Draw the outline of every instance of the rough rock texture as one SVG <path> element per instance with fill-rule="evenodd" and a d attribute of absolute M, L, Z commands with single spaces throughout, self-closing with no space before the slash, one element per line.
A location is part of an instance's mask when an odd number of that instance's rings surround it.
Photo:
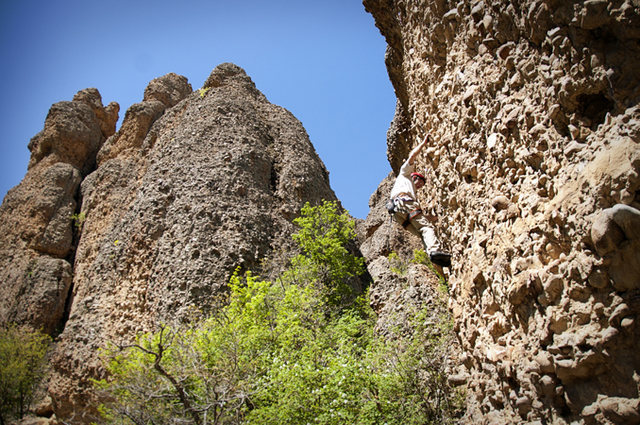
<path fill-rule="evenodd" d="M 450 302 L 462 351 L 457 376 L 465 376 L 468 392 L 466 423 L 640 423 L 640 323 L 640 252 L 638 239 L 640 200 L 640 5 L 637 0 L 535 1 L 364 0 L 365 5 L 388 42 L 386 62 L 398 99 L 396 115 L 388 133 L 388 158 L 395 173 L 413 146 L 429 131 L 434 137 L 418 166 L 427 168 L 428 184 L 423 193 L 422 205 L 439 216 L 438 232 L 453 253 Z M 370 266 L 383 261 L 380 253 L 386 241 L 381 217 L 375 211 L 387 196 L 373 196 L 372 212 L 364 225 L 369 239 L 365 243 Z M 380 190 L 388 194 L 388 182 L 384 181 Z"/>
<path fill-rule="evenodd" d="M 73 225 L 71 216 L 76 212 L 78 188 L 83 176 L 94 168 L 96 153 L 106 138 L 114 133 L 119 107 L 115 102 L 103 108 L 100 95 L 96 89 L 87 89 L 76 94 L 73 101 L 56 103 L 51 108 L 46 119 L 43 131 L 36 135 L 28 145 L 32 153 L 27 174 L 20 184 L 8 192 L 0 208 L 0 281 L 2 285 L 0 300 L 0 322 L 14 321 L 28 323 L 51 334 L 59 331 L 72 278 Z"/>
<path fill-rule="evenodd" d="M 3 286 L 2 320 L 6 321 L 24 306 L 45 308 L 33 298 L 57 282 L 58 299 L 46 298 L 53 308 L 63 310 L 68 297 L 68 316 L 51 357 L 53 372 L 49 380 L 49 393 L 57 417 L 71 423 L 90 423 L 96 405 L 89 381 L 103 374 L 97 354 L 106 341 L 130 341 L 137 332 L 153 329 L 156 323 L 187 319 L 214 306 L 216 296 L 236 267 L 258 270 L 260 262 L 288 245 L 293 227 L 292 222 L 305 202 L 318 203 L 323 199 L 335 200 L 327 172 L 299 121 L 283 108 L 270 104 L 242 69 L 232 64 L 223 64 L 215 68 L 203 88 L 194 92 L 185 78 L 172 73 L 152 81 L 145 91 L 143 101 L 130 107 L 118 133 L 100 136 L 100 121 L 84 103 L 54 105 L 52 111 L 64 110 L 69 120 L 55 128 L 66 137 L 48 138 L 49 118 L 44 131 L 31 143 L 35 158 L 25 181 L 10 193 L 2 206 L 5 246 L 16 246 L 18 239 L 26 249 L 56 253 L 57 257 L 30 256 L 17 269 L 9 253 L 2 252 L 2 269 L 24 280 L 24 284 Z M 17 196 L 17 191 L 30 180 L 42 162 L 55 155 L 68 161 L 43 170 L 36 187 L 49 197 Z M 81 204 L 77 248 L 73 251 L 71 215 L 76 208 L 74 199 L 79 183 Z M 9 220 L 14 217 L 34 217 L 28 226 Z M 31 208 L 15 216 L 14 205 L 21 202 Z M 97 164 L 97 168 L 83 179 L 86 163 Z M 31 312 L 19 321 L 38 325 Z M 82 148 L 94 156 L 79 157 Z"/>
<path fill-rule="evenodd" d="M 367 268 L 372 280 L 369 294 L 371 306 L 378 315 L 377 330 L 384 332 L 386 328 L 408 324 L 408 317 L 432 301 L 433 292 L 439 284 L 437 275 L 424 266 L 413 262 L 415 250 L 423 250 L 420 239 L 406 231 L 396 224 L 391 222 L 385 204 L 389 193 L 396 177 L 390 174 L 380 185 L 369 201 L 370 211 L 366 221 L 358 223 L 357 231 L 361 241 L 360 250 L 367 261 Z M 390 263 L 389 254 L 394 254 L 405 269 L 400 275 L 392 270 L 399 267 Z"/>

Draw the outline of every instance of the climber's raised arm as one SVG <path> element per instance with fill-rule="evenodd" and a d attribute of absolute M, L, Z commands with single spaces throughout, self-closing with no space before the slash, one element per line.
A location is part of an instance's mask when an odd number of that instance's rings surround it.
<path fill-rule="evenodd" d="M 412 165 L 420 152 L 428 142 L 430 137 L 428 133 L 422 142 L 415 148 L 411 151 L 407 160 L 408 163 Z"/>
<path fill-rule="evenodd" d="M 428 218 L 424 215 L 419 203 L 416 192 L 426 184 L 425 176 L 414 171 L 414 163 L 418 155 L 430 140 L 428 133 L 422 142 L 411 151 L 407 159 L 401 167 L 398 175 L 390 193 L 390 200 L 387 205 L 387 209 L 394 219 L 406 229 L 422 238 L 426 250 L 432 263 L 442 267 L 451 267 L 451 253 L 441 250 L 440 243 Z"/>

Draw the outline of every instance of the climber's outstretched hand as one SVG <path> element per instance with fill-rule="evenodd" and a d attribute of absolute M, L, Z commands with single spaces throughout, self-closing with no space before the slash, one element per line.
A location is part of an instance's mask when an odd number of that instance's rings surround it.
<path fill-rule="evenodd" d="M 430 135 L 428 132 L 424 139 L 422 143 L 423 146 L 426 146 L 430 140 Z"/>
<path fill-rule="evenodd" d="M 408 159 L 409 164 L 413 164 L 420 151 L 424 148 L 430 139 L 430 135 L 428 134 L 427 134 L 422 142 L 413 149 L 410 153 Z"/>

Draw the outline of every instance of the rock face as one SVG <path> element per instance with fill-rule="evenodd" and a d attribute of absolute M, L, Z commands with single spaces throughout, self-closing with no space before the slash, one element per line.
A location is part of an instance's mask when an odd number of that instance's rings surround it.
<path fill-rule="evenodd" d="M 361 241 L 360 250 L 367 262 L 367 268 L 372 280 L 369 293 L 370 304 L 378 315 L 377 328 L 384 333 L 386 328 L 406 325 L 411 315 L 432 303 L 433 299 L 436 295 L 434 291 L 439 285 L 437 276 L 425 266 L 414 262 L 414 251 L 423 249 L 421 241 L 395 223 L 391 223 L 385 204 L 396 177 L 390 174 L 380 185 L 369 201 L 370 211 L 366 221 L 360 223 L 357 229 Z M 395 255 L 400 265 L 395 265 L 389 255 Z M 433 311 L 435 317 L 439 311 Z M 402 268 L 401 272 L 393 269 Z"/>
<path fill-rule="evenodd" d="M 241 68 L 231 64 L 218 65 L 202 88 L 194 92 L 185 78 L 171 73 L 152 81 L 145 91 L 143 101 L 130 107 L 117 134 L 113 108 L 100 108 L 98 91 L 81 92 L 73 102 L 53 105 L 43 131 L 30 144 L 33 153 L 31 167 L 23 183 L 9 193 L 2 207 L 3 246 L 21 247 L 15 253 L 1 251 L 4 282 L 1 307 L 2 321 L 14 319 L 37 326 L 45 324 L 48 331 L 61 330 L 51 357 L 53 370 L 48 387 L 57 416 L 70 422 L 90 422 L 95 405 L 90 380 L 103 374 L 97 351 L 106 342 L 130 341 L 137 331 L 151 330 L 158 322 L 186 319 L 197 311 L 206 313 L 236 267 L 255 269 L 276 250 L 286 248 L 294 219 L 305 202 L 337 199 L 329 185 L 328 174 L 300 122 L 287 111 L 268 102 Z M 71 215 L 78 209 L 75 248 Z M 29 223 L 16 221 L 27 216 Z"/>
<path fill-rule="evenodd" d="M 72 282 L 73 242 L 72 216 L 77 210 L 77 193 L 82 178 L 95 167 L 96 154 L 104 140 L 115 132 L 119 106 L 115 102 L 103 108 L 101 96 L 96 89 L 87 89 L 76 94 L 73 101 L 56 103 L 51 108 L 46 119 L 44 129 L 31 140 L 29 147 L 32 154 L 27 174 L 20 184 L 8 192 L 0 208 L 0 280 L 3 284 L 0 299 L 0 321 L 4 323 L 11 320 L 30 324 L 52 334 L 61 328 L 68 293 Z"/>
<path fill-rule="evenodd" d="M 398 98 L 396 115 L 388 133 L 388 159 L 395 173 L 415 144 L 429 131 L 434 140 L 419 160 L 429 179 L 421 201 L 428 211 L 439 215 L 438 233 L 454 254 L 454 263 L 450 273 L 450 303 L 462 352 L 458 376 L 466 376 L 468 392 L 466 423 L 638 423 L 640 419 L 638 387 L 640 371 L 640 253 L 638 232 L 640 228 L 640 4 L 636 1 L 525 1 L 367 0 L 363 1 L 388 43 L 386 64 Z M 378 208 L 385 200 L 389 182 L 385 180 L 379 189 L 384 195 L 372 197 L 372 211 L 364 226 L 367 237 L 363 250 L 372 265 L 383 262 L 383 247 L 388 241 Z"/>

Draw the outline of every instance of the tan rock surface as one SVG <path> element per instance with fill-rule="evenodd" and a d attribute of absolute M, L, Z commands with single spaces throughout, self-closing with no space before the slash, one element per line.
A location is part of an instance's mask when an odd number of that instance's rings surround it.
<path fill-rule="evenodd" d="M 4 282 L 0 311 L 2 322 L 15 321 L 43 327 L 52 334 L 60 332 L 51 354 L 52 373 L 47 382 L 55 416 L 66 423 L 88 423 L 94 420 L 98 402 L 90 381 L 104 375 L 98 352 L 108 342 L 132 341 L 137 332 L 152 330 L 155 324 L 186 320 L 210 309 L 236 267 L 259 270 L 261 261 L 288 247 L 294 219 L 306 201 L 336 200 L 326 170 L 299 121 L 285 109 L 269 103 L 242 69 L 232 64 L 223 64 L 215 68 L 203 88 L 194 92 L 185 78 L 172 73 L 153 80 L 145 91 L 143 101 L 130 107 L 119 131 L 115 134 L 114 106 L 100 109 L 96 91 L 81 91 L 73 101 L 54 105 L 43 130 L 30 144 L 33 154 L 29 172 L 22 183 L 10 192 L 1 208 L 3 244 L 0 259 Z M 70 217 L 78 210 L 76 225 Z"/>
<path fill-rule="evenodd" d="M 440 217 L 437 230 L 453 253 L 451 305 L 469 379 L 466 423 L 636 423 L 638 419 L 639 356 L 638 293 L 640 251 L 637 245 L 637 219 L 640 207 L 640 47 L 640 7 L 635 1 L 497 1 L 451 2 L 442 0 L 364 1 L 389 45 L 385 60 L 398 97 L 397 113 L 388 133 L 388 158 L 396 172 L 411 148 L 429 131 L 434 141 L 420 161 L 430 181 L 421 201 Z M 372 232 L 367 253 L 379 250 L 378 234 Z M 366 220 L 374 228 L 375 212 Z"/>
<path fill-rule="evenodd" d="M 56 370 L 49 387 L 59 418 L 85 415 L 83 421 L 89 420 L 95 401 L 89 389 L 89 380 L 102 374 L 96 351 L 107 341 L 129 340 L 138 332 L 152 329 L 155 323 L 187 319 L 194 311 L 207 312 L 237 266 L 257 271 L 261 260 L 269 257 L 274 249 L 284 248 L 293 229 L 291 222 L 306 200 L 316 204 L 323 199 L 334 200 L 335 196 L 329 185 L 328 175 L 300 123 L 288 111 L 269 103 L 241 68 L 231 64 L 223 64 L 216 68 L 203 88 L 193 93 L 185 78 L 171 74 L 152 81 L 146 89 L 144 102 L 131 106 L 120 129 L 98 154 L 99 168 L 82 182 L 82 211 L 86 218 L 76 254 L 73 294 L 69 318 L 52 359 Z"/>
<path fill-rule="evenodd" d="M 468 387 L 465 423 L 635 424 L 640 421 L 639 369 L 640 256 L 638 226 L 640 214 L 640 6 L 636 0 L 542 0 L 453 2 L 445 0 L 364 0 L 389 45 L 385 61 L 399 101 L 388 134 L 388 160 L 396 172 L 410 150 L 429 131 L 434 141 L 418 160 L 429 180 L 420 200 L 428 213 L 438 216 L 437 232 L 453 254 L 449 300 L 461 353 L 452 348 L 449 382 Z M 96 353 L 105 342 L 125 340 L 163 320 L 185 320 L 196 307 L 205 312 L 235 266 L 254 268 L 287 240 L 292 220 L 305 200 L 335 199 L 325 170 L 300 123 L 287 111 L 269 103 L 240 68 L 225 63 L 214 70 L 202 89 L 194 92 L 185 78 L 171 73 L 149 83 L 142 101 L 128 109 L 122 126 L 116 134 L 117 104 L 104 106 L 95 88 L 79 92 L 72 101 L 53 104 L 42 131 L 30 141 L 32 156 L 26 179 L 8 193 L 0 209 L 0 320 L 27 323 L 58 336 L 53 354 L 49 389 L 56 416 L 67 423 L 90 422 L 96 405 L 89 379 L 103 375 Z M 421 242 L 390 223 L 383 206 L 394 178 L 390 174 L 371 197 L 369 218 L 358 226 L 373 283 L 370 302 L 380 315 L 379 329 L 401 325 L 405 317 L 430 302 L 436 282 L 425 266 L 411 264 L 401 277 L 391 271 L 388 255 L 394 251 L 406 260 Z M 71 215 L 82 212 L 75 228 Z"/>
<path fill-rule="evenodd" d="M 0 297 L 0 322 L 12 321 L 29 324 L 52 334 L 59 332 L 63 322 L 65 306 L 72 280 L 72 255 L 74 246 L 72 217 L 78 208 L 76 196 L 82 177 L 94 167 L 96 153 L 106 138 L 114 132 L 117 119 L 118 104 L 113 103 L 103 108 L 100 95 L 96 89 L 87 89 L 76 94 L 73 101 L 56 103 L 51 108 L 46 119 L 43 131 L 36 135 L 28 145 L 32 153 L 27 174 L 20 184 L 8 192 L 0 208 L 0 281 L 2 285 Z"/>

